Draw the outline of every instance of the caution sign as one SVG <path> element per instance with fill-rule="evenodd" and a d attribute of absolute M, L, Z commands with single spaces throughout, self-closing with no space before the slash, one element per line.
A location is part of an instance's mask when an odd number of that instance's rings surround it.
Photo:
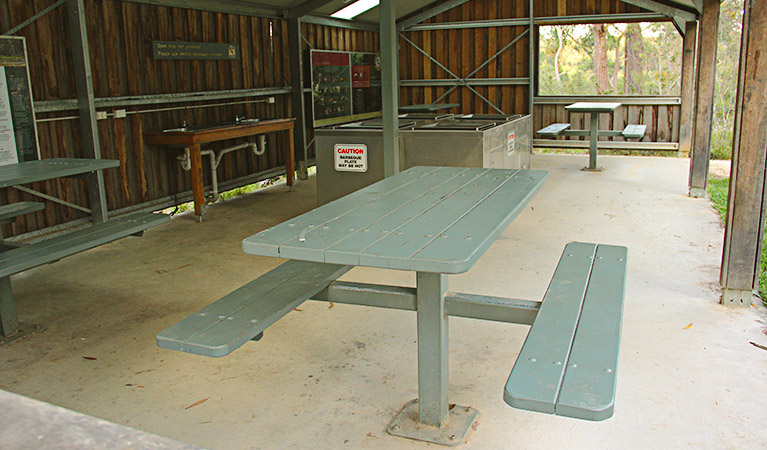
<path fill-rule="evenodd" d="M 515 133 L 511 131 L 508 135 L 507 140 L 507 153 L 510 157 L 511 156 L 515 149 Z"/>
<path fill-rule="evenodd" d="M 368 154 L 366 145 L 360 144 L 336 144 L 334 147 L 334 158 L 336 171 L 363 172 L 367 172 L 367 164 Z"/>

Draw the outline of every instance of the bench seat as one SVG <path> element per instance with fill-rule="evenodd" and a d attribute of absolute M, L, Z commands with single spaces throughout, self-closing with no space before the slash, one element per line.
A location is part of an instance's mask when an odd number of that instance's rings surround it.
<path fill-rule="evenodd" d="M 544 136 L 558 136 L 564 131 L 570 128 L 571 124 L 567 123 L 555 123 L 537 131 L 538 134 Z"/>
<path fill-rule="evenodd" d="M 566 247 L 529 333 L 506 384 L 504 399 L 511 407 L 594 421 L 607 419 L 613 415 L 618 357 L 626 273 L 627 249 L 623 247 L 582 243 L 570 243 Z"/>
<path fill-rule="evenodd" d="M 157 345 L 161 348 L 212 357 L 219 357 L 227 355 L 248 341 L 259 337 L 266 328 L 319 292 L 352 268 L 351 266 L 291 260 L 230 293 L 220 299 L 158 334 Z"/>
<path fill-rule="evenodd" d="M 139 212 L 112 219 L 104 223 L 90 226 L 86 228 L 34 243 L 0 253 L 0 278 L 15 274 L 104 244 L 131 235 L 140 233 L 149 228 L 169 221 L 169 216 L 162 214 L 147 213 Z"/>
<path fill-rule="evenodd" d="M 6 205 L 0 206 L 0 224 L 12 221 L 16 219 L 16 217 L 45 209 L 45 204 L 40 202 L 17 202 Z"/>
<path fill-rule="evenodd" d="M 19 335 L 20 330 L 11 287 L 11 275 L 45 264 L 53 262 L 66 257 L 130 235 L 137 235 L 149 228 L 169 221 L 169 215 L 139 212 L 110 220 L 104 223 L 90 226 L 84 229 L 67 233 L 63 235 L 33 243 L 15 247 L 15 243 L 4 242 L 0 254 L 0 343 Z"/>
<path fill-rule="evenodd" d="M 640 139 L 644 137 L 646 131 L 647 125 L 627 125 L 622 132 L 623 137 L 630 139 Z"/>

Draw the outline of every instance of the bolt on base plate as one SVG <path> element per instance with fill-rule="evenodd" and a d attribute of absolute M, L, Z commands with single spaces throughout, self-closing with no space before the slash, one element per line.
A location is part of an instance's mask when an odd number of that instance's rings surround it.
<path fill-rule="evenodd" d="M 23 323 L 18 323 L 19 331 L 9 336 L 4 336 L 0 335 L 0 346 L 8 344 L 14 342 L 30 335 L 41 329 L 42 328 L 38 325 L 27 324 Z"/>
<path fill-rule="evenodd" d="M 418 400 L 416 399 L 407 403 L 388 427 L 387 432 L 392 435 L 449 446 L 456 446 L 464 443 L 473 424 L 478 415 L 478 411 L 473 408 L 463 406 L 453 405 L 442 427 L 436 427 L 423 424 L 418 421 Z"/>

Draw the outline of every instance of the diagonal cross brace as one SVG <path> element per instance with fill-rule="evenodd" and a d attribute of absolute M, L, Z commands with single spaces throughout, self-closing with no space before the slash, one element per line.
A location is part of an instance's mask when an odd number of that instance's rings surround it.
<path fill-rule="evenodd" d="M 408 38 L 402 33 L 398 33 L 404 40 L 446 72 L 455 79 L 456 84 L 449 89 L 434 101 L 436 104 L 460 86 L 464 86 L 480 98 L 491 107 L 501 114 L 504 114 L 504 112 L 468 84 L 468 80 L 475 79 L 471 77 L 503 53 L 514 45 L 522 37 L 529 33 L 529 29 L 524 29 L 505 46 L 472 71 L 465 77 L 461 78 Z"/>

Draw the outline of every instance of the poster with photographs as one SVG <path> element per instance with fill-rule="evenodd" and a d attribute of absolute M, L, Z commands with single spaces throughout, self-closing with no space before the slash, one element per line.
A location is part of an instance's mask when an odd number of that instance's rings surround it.
<path fill-rule="evenodd" d="M 377 54 L 312 50 L 310 54 L 311 64 L 312 99 L 314 127 L 379 116 L 381 109 L 381 75 L 380 58 Z"/>
<path fill-rule="evenodd" d="M 0 165 L 10 164 L 39 159 L 39 155 L 37 135 L 30 82 L 27 65 L 25 41 L 23 37 L 12 37 L 0 36 Z"/>

